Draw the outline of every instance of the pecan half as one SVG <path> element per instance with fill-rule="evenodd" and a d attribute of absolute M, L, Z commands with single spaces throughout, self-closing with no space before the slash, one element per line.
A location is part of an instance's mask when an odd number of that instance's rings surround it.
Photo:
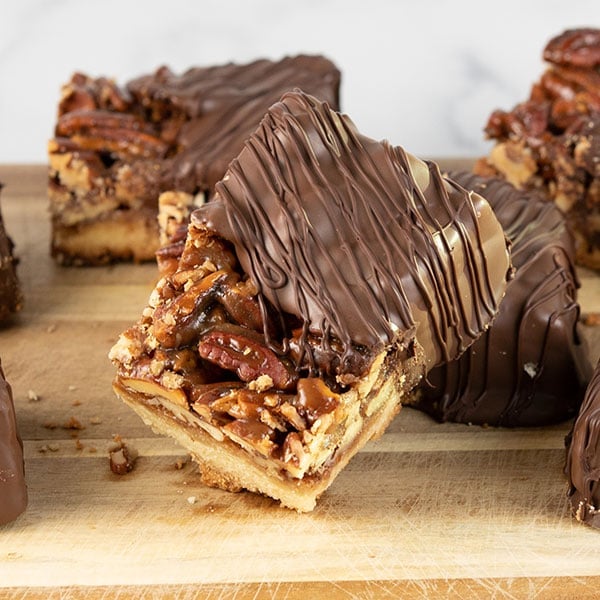
<path fill-rule="evenodd" d="M 600 64 L 600 29 L 590 28 L 580 28 L 567 30 L 560 35 L 554 38 L 549 42 L 544 50 L 543 55 L 544 60 L 559 65 L 566 65 L 582 67 L 594 67 Z"/>
<path fill-rule="evenodd" d="M 294 368 L 279 357 L 265 345 L 264 339 L 255 332 L 244 327 L 225 323 L 203 334 L 198 345 L 198 350 L 201 357 L 227 370 L 234 371 L 243 382 L 251 382 L 263 375 L 270 376 L 275 389 L 285 390 L 294 389 L 297 379 Z"/>
<path fill-rule="evenodd" d="M 69 137 L 84 149 L 114 153 L 118 156 L 162 157 L 166 152 L 169 146 L 155 135 L 149 127 L 139 118 L 131 114 L 117 113 L 101 110 L 76 110 L 63 115 L 57 122 L 55 134 L 59 137 Z"/>

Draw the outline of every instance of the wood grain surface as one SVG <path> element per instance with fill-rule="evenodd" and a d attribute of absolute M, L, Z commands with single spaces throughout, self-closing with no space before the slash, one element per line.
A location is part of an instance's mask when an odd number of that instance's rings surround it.
<path fill-rule="evenodd" d="M 111 393 L 113 369 L 106 356 L 120 332 L 138 318 L 157 277 L 154 265 L 122 265 L 98 268 L 61 268 L 49 259 L 49 224 L 43 166 L 0 165 L 0 180 L 6 184 L 0 199 L 7 228 L 16 243 L 26 301 L 22 313 L 0 332 L 0 356 L 13 389 L 21 434 L 24 439 L 29 508 L 18 520 L 0 529 L 0 598 L 156 598 L 428 598 L 432 597 L 539 598 L 592 598 L 600 585 L 600 533 L 579 524 L 569 516 L 563 471 L 564 440 L 571 423 L 546 428 L 510 430 L 437 423 L 405 407 L 382 438 L 360 451 L 321 499 L 314 513 L 300 515 L 279 507 L 271 500 L 247 493 L 233 494 L 205 487 L 183 451 L 170 440 L 155 435 Z M 133 473 L 116 477 L 109 469 L 107 449 L 114 435 L 120 435 L 141 453 Z M 583 312 L 600 311 L 600 276 L 581 270 Z M 600 355 L 599 328 L 582 328 L 591 365 Z M 445 165 L 462 166 L 464 162 L 446 161 Z"/>

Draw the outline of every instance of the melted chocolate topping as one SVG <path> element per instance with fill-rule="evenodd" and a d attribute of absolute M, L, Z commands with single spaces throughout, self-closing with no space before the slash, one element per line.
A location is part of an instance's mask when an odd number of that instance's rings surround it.
<path fill-rule="evenodd" d="M 594 527 L 600 528 L 600 364 L 599 362 L 589 384 L 578 416 L 576 420 L 570 437 L 565 471 L 570 485 L 568 495 L 573 512 L 578 520 Z"/>
<path fill-rule="evenodd" d="M 339 99 L 340 72 L 333 63 L 321 56 L 300 55 L 285 58 L 277 62 L 264 59 L 241 65 L 233 64 L 204 68 L 198 67 L 192 68 L 177 76 L 164 66 L 153 74 L 141 77 L 130 82 L 127 87 L 133 97 L 151 110 L 151 118 L 158 122 L 172 118 L 174 113 L 182 113 L 182 123 L 176 137 L 176 155 L 164 162 L 162 189 L 176 189 L 194 193 L 199 190 L 211 190 L 222 177 L 231 161 L 241 150 L 245 141 L 256 128 L 269 107 L 288 91 L 299 88 L 337 107 Z"/>
<path fill-rule="evenodd" d="M 532 193 L 520 191 L 501 179 L 488 179 L 467 173 L 450 173 L 451 177 L 461 185 L 482 195 L 489 201 L 512 244 L 511 256 L 517 274 L 509 283 L 498 314 L 489 330 L 460 358 L 431 371 L 421 388 L 417 407 L 429 413 L 439 420 L 505 426 L 535 426 L 568 419 L 575 414 L 583 394 L 577 363 L 579 344 L 576 328 L 579 315 L 576 293 L 578 285 L 573 265 L 574 249 L 562 215 L 555 206 Z"/>
<path fill-rule="evenodd" d="M 486 201 L 442 176 L 435 164 L 423 162 L 397 147 L 362 136 L 348 117 L 335 112 L 325 103 L 299 91 L 284 95 L 280 102 L 273 105 L 221 182 L 217 183 L 215 200 L 193 213 L 192 223 L 212 230 L 234 244 L 241 264 L 261 293 L 282 317 L 290 313 L 302 319 L 304 336 L 300 343 L 306 356 L 312 355 L 308 335 L 318 335 L 324 346 L 341 343 L 347 355 L 358 345 L 378 352 L 413 333 L 424 350 L 428 368 L 462 353 L 492 320 L 504 291 L 510 262 L 502 229 Z"/>
<path fill-rule="evenodd" d="M 25 482 L 22 443 L 17 430 L 11 388 L 5 380 L 3 371 L 0 364 L 0 526 L 13 520 L 26 509 L 27 501 L 27 492 Z"/>

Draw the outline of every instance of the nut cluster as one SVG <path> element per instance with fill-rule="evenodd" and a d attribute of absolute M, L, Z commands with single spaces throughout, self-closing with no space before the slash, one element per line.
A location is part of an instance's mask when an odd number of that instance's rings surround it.
<path fill-rule="evenodd" d="M 235 255 L 224 240 L 191 225 L 185 242 L 178 240 L 161 251 L 172 260 L 178 260 L 176 269 L 165 269 L 140 323 L 123 334 L 111 352 L 111 358 L 118 364 L 120 377 L 130 387 L 147 394 L 160 396 L 199 417 L 210 426 L 214 437 L 227 437 L 265 457 L 279 459 L 288 471 L 302 474 L 314 466 L 315 452 L 306 450 L 318 436 L 329 435 L 332 439 L 345 414 L 340 395 L 319 378 L 301 377 L 292 359 L 266 339 L 275 339 L 272 322 L 252 283 L 240 275 Z"/>

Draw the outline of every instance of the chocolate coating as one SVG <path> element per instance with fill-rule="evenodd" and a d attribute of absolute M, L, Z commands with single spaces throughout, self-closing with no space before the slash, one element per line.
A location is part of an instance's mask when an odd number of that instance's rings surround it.
<path fill-rule="evenodd" d="M 451 177 L 460 184 L 484 196 L 494 209 L 512 245 L 511 257 L 517 273 L 509 283 L 498 313 L 491 327 L 458 359 L 432 370 L 421 387 L 417 406 L 439 420 L 502 426 L 536 426 L 564 420 L 574 415 L 584 395 L 577 365 L 579 343 L 576 329 L 579 313 L 576 297 L 577 281 L 573 265 L 574 253 L 573 242 L 562 215 L 555 206 L 533 193 L 518 190 L 504 180 L 483 178 L 469 173 L 450 173 Z"/>
<path fill-rule="evenodd" d="M 165 161 L 162 176 L 162 189 L 176 189 L 193 193 L 199 190 L 211 190 L 224 174 L 230 161 L 240 152 L 245 141 L 253 132 L 270 106 L 286 92 L 298 88 L 318 97 L 336 107 L 339 101 L 340 72 L 330 60 L 320 56 L 299 55 L 276 61 L 262 59 L 246 64 L 229 64 L 207 68 L 195 67 L 175 76 L 167 67 L 162 67 L 153 74 L 138 78 L 130 82 L 127 87 L 132 96 L 140 103 L 151 108 L 151 119 L 158 121 L 171 117 L 174 111 L 180 111 L 185 119 L 176 136 L 177 155 Z"/>
<path fill-rule="evenodd" d="M 25 510 L 27 503 L 27 491 L 25 483 L 22 442 L 18 434 L 12 397 L 11 389 L 5 378 L 0 364 L 0 526 L 13 520 Z"/>
<path fill-rule="evenodd" d="M 16 271 L 16 260 L 13 254 L 13 250 L 14 246 L 12 241 L 5 231 L 2 215 L 0 210 L 0 322 L 1 322 L 20 309 L 22 300 L 21 291 Z M 0 190 L 3 188 L 0 183 Z"/>
<path fill-rule="evenodd" d="M 600 527 L 600 361 L 586 390 L 584 399 L 568 440 L 567 460 L 565 470 L 569 483 L 568 496 L 572 510 L 577 520 L 597 528 Z"/>
<path fill-rule="evenodd" d="M 193 224 L 213 230 L 234 244 L 242 267 L 279 315 L 294 314 L 302 321 L 301 355 L 314 358 L 315 349 L 308 344 L 309 333 L 320 337 L 322 348 L 340 342 L 348 357 L 357 345 L 379 352 L 412 332 L 425 353 L 428 368 L 465 350 L 494 317 L 505 288 L 510 263 L 503 231 L 487 202 L 440 175 L 437 165 L 420 161 L 400 148 L 361 135 L 350 119 L 313 97 L 298 91 L 286 94 L 270 110 L 216 188 L 215 200 L 192 214 Z"/>

